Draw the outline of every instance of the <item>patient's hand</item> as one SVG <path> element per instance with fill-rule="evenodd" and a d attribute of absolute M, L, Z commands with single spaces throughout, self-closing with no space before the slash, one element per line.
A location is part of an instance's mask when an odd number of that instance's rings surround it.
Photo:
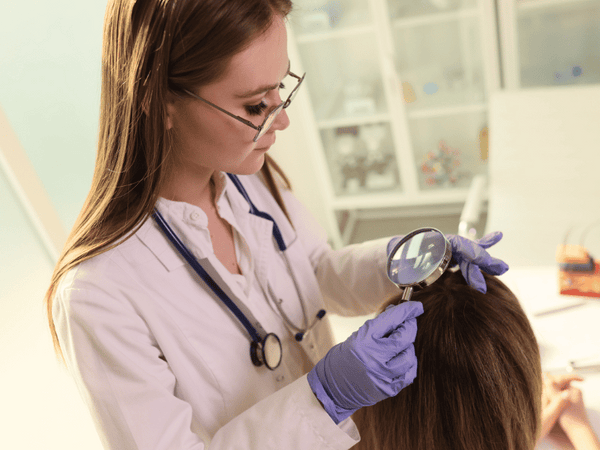
<path fill-rule="evenodd" d="M 569 374 L 553 376 L 554 375 L 543 374 L 542 409 L 542 418 L 541 431 L 539 439 L 541 439 L 548 435 L 556 423 L 564 409 L 569 405 L 569 398 L 570 394 L 568 390 L 572 381 L 582 381 L 582 378 L 574 374 Z"/>
<path fill-rule="evenodd" d="M 558 420 L 561 427 L 577 450 L 600 450 L 600 442 L 593 430 L 589 421 L 583 401 L 581 390 L 571 386 L 564 392 L 568 392 L 568 403 L 561 414 Z"/>

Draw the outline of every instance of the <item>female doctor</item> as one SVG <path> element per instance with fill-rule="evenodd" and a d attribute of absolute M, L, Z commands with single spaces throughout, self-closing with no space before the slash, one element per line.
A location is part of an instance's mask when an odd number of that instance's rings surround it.
<path fill-rule="evenodd" d="M 366 323 L 346 341 L 334 347 L 324 311 L 344 315 L 370 314 L 396 287 L 385 278 L 386 241 L 371 242 L 334 251 L 328 245 L 324 233 L 290 191 L 285 176 L 266 154 L 275 141 L 275 132 L 289 126 L 286 109 L 304 79 L 288 62 L 285 18 L 292 8 L 289 0 L 109 0 L 105 19 L 100 133 L 93 185 L 57 266 L 46 299 L 53 339 L 91 412 L 104 446 L 115 449 L 348 449 L 360 438 L 349 416 L 358 409 L 394 395 L 415 378 L 416 366 L 413 344 L 421 303 L 407 302 Z M 498 233 L 478 243 L 451 236 L 455 258 L 474 287 L 486 290 L 479 268 L 497 275 L 508 267 L 484 251 L 501 237 Z"/>

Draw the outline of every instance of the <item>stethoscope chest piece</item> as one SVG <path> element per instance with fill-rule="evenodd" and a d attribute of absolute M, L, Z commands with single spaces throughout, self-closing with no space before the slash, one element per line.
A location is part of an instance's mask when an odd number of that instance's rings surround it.
<path fill-rule="evenodd" d="M 280 365 L 282 358 L 282 348 L 280 340 L 274 333 L 270 333 L 265 336 L 262 342 L 254 341 L 251 343 L 250 352 L 251 360 L 255 366 L 260 366 L 264 364 L 269 370 L 275 370 Z"/>

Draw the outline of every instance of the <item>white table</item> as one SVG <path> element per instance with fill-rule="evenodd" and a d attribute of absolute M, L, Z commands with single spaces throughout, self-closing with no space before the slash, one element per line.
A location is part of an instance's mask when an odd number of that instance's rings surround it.
<path fill-rule="evenodd" d="M 522 267 L 512 268 L 501 278 L 518 297 L 531 322 L 540 346 L 543 370 L 550 372 L 561 371 L 565 373 L 570 360 L 582 364 L 600 363 L 600 298 L 562 296 L 558 294 L 557 279 L 557 265 L 544 267 Z M 596 434 L 600 436 L 600 371 L 580 371 L 585 380 L 577 384 L 582 391 L 589 417 Z M 553 434 L 541 442 L 538 448 L 546 450 L 568 448 L 573 448 L 562 440 L 558 435 Z"/>

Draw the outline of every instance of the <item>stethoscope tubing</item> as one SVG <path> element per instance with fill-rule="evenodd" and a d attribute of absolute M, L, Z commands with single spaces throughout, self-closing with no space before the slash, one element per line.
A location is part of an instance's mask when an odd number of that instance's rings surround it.
<path fill-rule="evenodd" d="M 204 269 L 199 263 L 166 222 L 163 217 L 156 208 L 153 213 L 153 217 L 166 236 L 190 265 L 215 294 L 231 311 L 247 330 L 253 341 L 261 343 L 263 339 L 250 322 L 238 307 Z"/>
<path fill-rule="evenodd" d="M 258 366 L 265 364 L 269 369 L 273 370 L 278 367 L 281 361 L 281 353 L 278 360 L 270 363 L 265 346 L 271 343 L 270 348 L 273 349 L 273 339 L 281 351 L 281 343 L 277 335 L 264 331 L 261 325 L 252 316 L 250 310 L 248 313 L 262 333 L 255 328 L 241 309 L 225 292 L 196 259 L 171 228 L 159 211 L 155 207 L 152 216 L 167 238 L 212 291 L 236 317 L 248 332 L 252 340 L 250 355 L 253 363 Z M 272 222 L 273 228 L 273 235 L 294 283 L 295 288 L 298 293 L 303 315 L 304 329 L 295 326 L 287 316 L 281 307 L 276 296 L 268 282 L 267 288 L 281 316 L 289 327 L 295 332 L 295 338 L 299 343 L 327 312 L 323 309 L 319 310 L 315 318 L 309 325 L 306 310 L 299 286 L 285 250 L 287 249 L 281 232 L 272 216 L 256 208 L 239 179 L 234 174 L 227 174 L 238 190 L 248 203 L 252 214 Z"/>
<path fill-rule="evenodd" d="M 281 252 L 288 271 L 291 275 L 296 291 L 301 297 L 301 291 L 285 251 L 287 247 L 283 239 L 282 234 L 273 217 L 257 208 L 250 198 L 238 177 L 229 173 L 227 175 L 250 206 L 250 214 L 252 214 L 272 222 L 273 226 L 273 236 L 276 241 Z M 294 337 L 296 341 L 300 342 L 317 323 L 325 316 L 326 312 L 324 309 L 319 310 L 316 316 L 310 324 L 308 321 L 304 302 L 300 299 L 303 316 L 303 328 L 296 327 L 283 310 L 277 297 L 269 284 L 268 289 L 271 296 L 274 300 L 276 306 L 281 316 L 290 328 L 295 331 Z"/>
<path fill-rule="evenodd" d="M 284 253 L 287 248 L 281 232 L 278 226 L 273 217 L 266 213 L 256 208 L 237 176 L 228 173 L 227 175 L 234 184 L 240 193 L 246 200 L 250 207 L 250 213 L 257 216 L 270 221 L 273 225 L 273 235 L 278 245 L 280 251 Z"/>

